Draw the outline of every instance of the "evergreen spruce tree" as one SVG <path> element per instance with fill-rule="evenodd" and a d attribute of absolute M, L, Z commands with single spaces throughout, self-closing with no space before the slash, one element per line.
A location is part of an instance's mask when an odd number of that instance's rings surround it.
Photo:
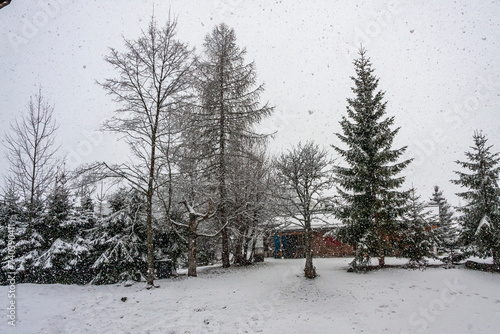
<path fill-rule="evenodd" d="M 111 210 L 111 213 L 115 213 L 120 211 L 126 208 L 127 203 L 129 195 L 129 191 L 125 188 L 121 186 L 116 192 L 109 195 L 108 198 L 108 204 Z"/>
<path fill-rule="evenodd" d="M 16 226 L 11 224 L 20 213 L 19 198 L 14 189 L 14 187 L 7 187 L 0 201 L 0 274 L 0 278 L 4 283 L 7 277 L 6 274 L 15 270 L 12 266 L 13 262 L 9 262 L 14 254 L 15 248 L 12 247 L 16 241 L 12 237 L 15 233 Z"/>
<path fill-rule="evenodd" d="M 3 195 L 1 200 L 0 198 L 0 223 L 2 226 L 7 224 L 11 216 L 15 215 L 19 215 L 21 213 L 20 200 L 20 196 L 16 192 L 12 185 L 7 187 Z"/>
<path fill-rule="evenodd" d="M 35 262 L 43 252 L 46 244 L 44 239 L 35 226 L 40 225 L 41 218 L 37 217 L 32 217 L 31 223 L 33 224 L 30 230 L 30 221 L 27 210 L 23 208 L 23 213 L 19 215 L 15 215 L 11 216 L 11 226 L 14 226 L 15 253 L 13 263 L 13 268 L 17 275 L 16 282 L 19 283 L 38 283 L 38 272 L 34 265 Z M 2 262 L 3 266 L 7 264 L 6 262 Z"/>
<path fill-rule="evenodd" d="M 37 276 L 36 283 L 52 284 L 56 283 L 69 284 L 85 284 L 89 282 L 90 278 L 88 269 L 89 267 L 88 258 L 90 250 L 84 239 L 64 240 L 58 237 L 48 249 L 43 252 L 34 262 L 33 268 L 36 272 L 32 273 Z"/>
<path fill-rule="evenodd" d="M 50 246 L 58 237 L 65 237 L 66 221 L 73 207 L 70 197 L 70 192 L 67 186 L 67 178 L 65 172 L 61 172 L 56 175 L 56 181 L 52 192 L 48 197 L 47 211 L 45 215 L 44 224 L 40 228 L 43 232 L 44 239 Z"/>
<path fill-rule="evenodd" d="M 336 177 L 340 201 L 336 214 L 345 225 L 339 230 L 338 237 L 344 242 L 351 244 L 356 248 L 356 256 L 352 264 L 353 268 L 359 263 L 367 263 L 372 256 L 378 257 L 380 267 L 385 265 L 385 254 L 390 254 L 394 238 L 399 226 L 397 220 L 405 211 L 405 204 L 409 193 L 399 190 L 405 178 L 397 175 L 407 167 L 411 160 L 397 162 L 407 147 L 392 149 L 393 141 L 400 128 L 390 129 L 394 122 L 394 117 L 384 117 L 386 113 L 386 104 L 383 100 L 385 92 L 377 91 L 379 79 L 374 76 L 372 66 L 364 48 L 359 50 L 360 58 L 354 61 L 356 77 L 351 77 L 355 85 L 352 90 L 356 97 L 347 99 L 347 117 L 343 116 L 340 122 L 343 133 L 335 134 L 348 149 L 333 146 L 348 165 L 336 167 Z"/>
<path fill-rule="evenodd" d="M 0 261 L 6 254 L 7 248 L 6 250 L 8 235 L 9 223 L 13 218 L 21 213 L 20 198 L 15 191 L 13 186 L 11 186 L 6 188 L 0 199 Z"/>
<path fill-rule="evenodd" d="M 98 222 L 98 218 L 95 209 L 94 203 L 90 193 L 81 198 L 81 205 L 79 209 L 74 209 L 71 211 L 70 218 L 72 222 L 70 221 L 68 225 L 73 226 L 72 230 L 68 232 L 77 238 L 86 238 L 87 232 L 91 229 L 95 227 Z"/>
<path fill-rule="evenodd" d="M 456 252 L 458 247 L 458 232 L 453 219 L 453 212 L 450 205 L 445 198 L 442 192 L 437 185 L 436 185 L 429 203 L 430 205 L 438 208 L 437 227 L 435 233 L 438 250 L 447 254 L 442 260 L 445 262 L 452 264 L 456 256 Z"/>
<path fill-rule="evenodd" d="M 89 234 L 87 238 L 92 248 L 93 263 L 92 268 L 94 275 L 91 282 L 95 284 L 110 284 L 128 280 L 139 281 L 145 281 L 147 272 L 147 257 L 148 253 L 146 239 L 146 209 L 144 203 L 144 197 L 140 191 L 125 192 L 121 189 L 117 193 L 110 196 L 115 205 L 110 216 L 103 219 Z"/>
<path fill-rule="evenodd" d="M 87 213 L 93 212 L 95 211 L 95 207 L 94 202 L 90 194 L 85 194 L 85 195 L 81 197 L 80 205 L 82 213 L 83 212 L 89 212 Z"/>
<path fill-rule="evenodd" d="M 1 266 L 0 270 L 1 276 L 9 272 L 16 272 L 16 283 L 29 282 L 38 282 L 38 276 L 36 270 L 33 265 L 43 250 L 45 243 L 43 237 L 39 232 L 30 222 L 37 226 L 41 225 L 40 222 L 42 218 L 39 215 L 42 206 L 37 205 L 36 214 L 30 216 L 30 208 L 33 208 L 28 201 L 24 200 L 17 194 L 14 183 L 9 183 L 8 187 L 5 191 L 0 209 L 0 221 L 1 225 L 0 232 L 1 237 L 0 246 L 0 250 Z M 9 238 L 14 247 L 9 247 Z"/>
<path fill-rule="evenodd" d="M 34 262 L 34 269 L 39 283 L 62 283 L 67 284 L 76 283 L 83 284 L 91 280 L 88 274 L 90 249 L 84 237 L 86 230 L 92 228 L 95 223 L 93 214 L 74 209 L 73 198 L 67 185 L 68 181 L 65 171 L 56 174 L 56 182 L 51 194 L 48 195 L 47 209 L 41 224 L 37 226 L 42 233 L 45 242 L 43 250 Z"/>
<path fill-rule="evenodd" d="M 458 176 L 458 180 L 452 180 L 453 183 L 468 189 L 456 195 L 465 200 L 466 204 L 457 209 L 462 215 L 457 219 L 462 226 L 460 241 L 464 246 L 467 253 L 484 257 L 493 256 L 494 265 L 500 266 L 500 189 L 498 183 L 500 168 L 498 164 L 500 160 L 500 153 L 491 153 L 492 145 L 488 146 L 486 136 L 481 132 L 476 131 L 473 136 L 474 144 L 471 148 L 473 152 L 465 152 L 468 161 L 455 161 L 459 166 L 470 171 L 470 173 L 455 171 Z"/>
<path fill-rule="evenodd" d="M 432 228 L 432 222 L 433 218 L 430 210 L 426 210 L 427 204 L 420 200 L 420 196 L 417 195 L 413 187 L 410 191 L 408 203 L 408 210 L 403 219 L 404 228 L 398 241 L 401 251 L 400 256 L 410 259 L 408 265 L 411 267 L 418 267 L 427 264 L 427 259 L 436 257 L 433 253 L 434 239 L 434 232 Z"/>

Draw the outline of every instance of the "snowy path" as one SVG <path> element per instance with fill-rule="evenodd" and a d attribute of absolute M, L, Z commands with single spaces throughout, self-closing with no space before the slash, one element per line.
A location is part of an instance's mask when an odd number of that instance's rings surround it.
<path fill-rule="evenodd" d="M 282 260 L 266 259 L 266 263 L 243 268 L 209 268 L 202 271 L 197 278 L 182 277 L 174 280 L 159 280 L 160 288 L 153 291 L 144 290 L 142 283 L 131 287 L 115 286 L 77 286 L 21 284 L 17 286 L 18 320 L 16 328 L 10 328 L 4 315 L 0 327 L 0 333 L 257 333 L 496 333 L 500 333 L 500 275 L 459 269 L 430 268 L 424 271 L 397 269 L 388 269 L 362 274 L 346 273 L 345 268 L 350 259 L 314 259 L 320 277 L 313 281 L 302 278 L 303 260 Z M 0 292 L 6 306 L 8 287 L 0 287 Z M 122 297 L 128 297 L 124 303 Z"/>

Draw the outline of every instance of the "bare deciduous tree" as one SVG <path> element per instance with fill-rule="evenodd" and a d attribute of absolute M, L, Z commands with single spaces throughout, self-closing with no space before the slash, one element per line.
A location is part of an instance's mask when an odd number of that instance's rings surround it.
<path fill-rule="evenodd" d="M 234 219 L 233 230 L 233 241 L 234 263 L 242 265 L 246 265 L 254 261 L 255 247 L 258 238 L 262 238 L 267 231 L 267 223 L 269 222 L 271 214 L 270 205 L 272 205 L 271 193 L 273 188 L 269 178 L 270 174 L 271 165 L 267 159 L 264 147 L 258 147 L 248 150 L 253 153 L 251 157 L 239 158 L 230 179 L 229 195 L 231 199 L 231 213 L 230 218 Z"/>
<path fill-rule="evenodd" d="M 10 165 L 8 178 L 8 183 L 14 186 L 22 195 L 28 207 L 29 220 L 28 225 L 28 233 L 31 232 L 33 220 L 45 198 L 45 194 L 54 179 L 58 161 L 55 156 L 58 148 L 55 143 L 55 133 L 58 128 L 53 116 L 54 107 L 49 104 L 44 100 L 40 89 L 37 95 L 30 97 L 27 113 L 13 123 L 10 128 L 11 132 L 5 135 L 6 158 Z"/>
<path fill-rule="evenodd" d="M 305 246 L 306 262 L 304 271 L 307 278 L 312 278 L 316 277 L 315 267 L 313 266 L 312 247 L 313 239 L 311 222 L 314 216 L 325 212 L 325 210 L 331 202 L 331 198 L 326 196 L 324 192 L 330 188 L 333 182 L 332 173 L 331 162 L 325 150 L 321 150 L 317 145 L 312 142 L 308 142 L 303 146 L 300 144 L 278 158 L 275 163 L 278 180 L 282 187 L 281 196 L 285 205 L 284 215 L 291 218 L 305 229 Z"/>
<path fill-rule="evenodd" d="M 164 28 L 159 28 L 153 18 L 148 29 L 136 40 L 125 40 L 126 51 L 122 53 L 113 48 L 106 60 L 118 73 L 118 78 L 107 79 L 100 85 L 123 106 L 116 111 L 116 116 L 104 123 L 104 129 L 122 134 L 134 154 L 135 161 L 113 166 L 105 164 L 101 165 L 108 175 L 125 179 L 145 194 L 146 200 L 148 259 L 148 267 L 147 282 L 150 287 L 154 285 L 153 212 L 153 198 L 161 186 L 159 176 L 171 157 L 169 152 L 161 151 L 172 137 L 172 119 L 188 98 L 191 85 L 190 75 L 194 65 L 193 53 L 186 45 L 175 38 L 177 22 L 169 18 Z"/>

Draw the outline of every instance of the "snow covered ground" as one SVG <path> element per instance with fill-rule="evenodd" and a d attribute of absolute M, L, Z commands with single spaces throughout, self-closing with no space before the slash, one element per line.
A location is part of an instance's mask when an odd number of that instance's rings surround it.
<path fill-rule="evenodd" d="M 114 285 L 104 286 L 76 286 L 21 284 L 16 287 L 17 322 L 15 328 L 8 326 L 6 316 L 1 316 L 0 333 L 257 333 L 496 333 L 500 333 L 500 275 L 469 270 L 462 267 L 454 269 L 430 268 L 423 271 L 391 268 L 362 274 L 346 273 L 346 267 L 350 259 L 314 259 L 320 277 L 314 280 L 307 280 L 302 277 L 303 260 L 284 260 L 266 259 L 265 263 L 247 267 L 223 269 L 216 267 L 202 269 L 197 278 L 180 277 L 176 279 L 156 281 L 161 287 L 152 291 L 144 289 L 144 283 L 127 287 Z M 6 307 L 8 287 L 1 286 L 0 299 Z M 389 259 L 388 263 L 403 263 L 399 260 Z"/>

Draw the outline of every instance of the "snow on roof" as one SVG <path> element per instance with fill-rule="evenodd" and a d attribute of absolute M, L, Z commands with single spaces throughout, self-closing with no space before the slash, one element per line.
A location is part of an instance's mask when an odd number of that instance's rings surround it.
<path fill-rule="evenodd" d="M 332 229 L 338 227 L 343 224 L 331 214 L 317 214 L 319 215 L 314 215 L 311 222 L 311 226 L 313 230 L 317 230 Z M 298 220 L 291 217 L 275 217 L 274 222 L 277 229 L 283 231 L 295 231 L 304 230 L 303 222 L 299 222 Z"/>

